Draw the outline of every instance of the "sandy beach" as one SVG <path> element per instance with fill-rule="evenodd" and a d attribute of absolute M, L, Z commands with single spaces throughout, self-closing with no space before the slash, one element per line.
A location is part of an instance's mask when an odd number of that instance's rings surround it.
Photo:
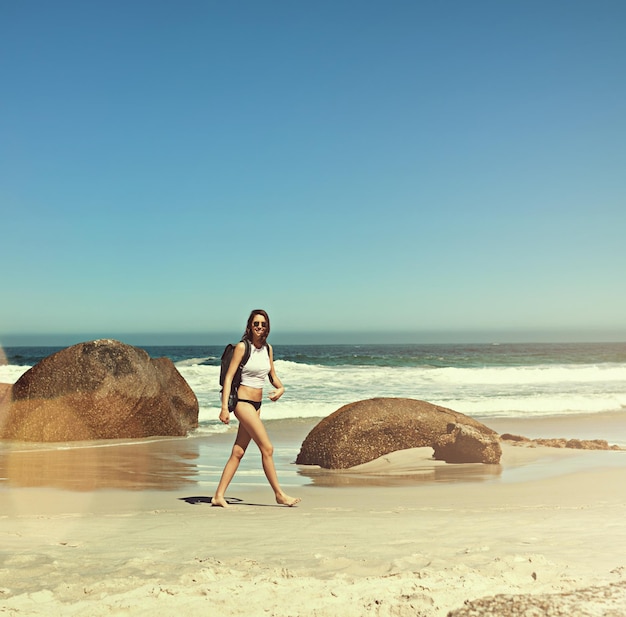
<path fill-rule="evenodd" d="M 226 510 L 209 506 L 212 487 L 191 474 L 197 452 L 187 439 L 108 447 L 43 453 L 41 449 L 2 454 L 3 487 L 0 491 L 0 533 L 1 537 L 0 612 L 10 615 L 177 615 L 184 611 L 231 616 L 414 615 L 440 617 L 462 607 L 465 601 L 498 594 L 559 594 L 591 586 L 624 582 L 626 578 L 626 453 L 519 447 L 505 444 L 501 466 L 449 465 L 431 460 L 429 448 L 395 453 L 344 474 L 278 465 L 286 489 L 303 498 L 297 509 L 276 506 L 267 485 L 242 473 L 227 495 L 234 505 Z M 278 448 L 305 435 L 308 425 L 301 423 L 274 437 Z M 233 434 L 228 433 L 211 441 L 217 467 L 227 453 Z M 72 476 L 82 480 L 70 490 Z"/>

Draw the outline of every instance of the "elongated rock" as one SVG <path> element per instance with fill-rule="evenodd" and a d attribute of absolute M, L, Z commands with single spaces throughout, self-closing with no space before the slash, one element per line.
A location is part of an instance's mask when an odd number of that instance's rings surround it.
<path fill-rule="evenodd" d="M 450 446 L 450 427 L 468 426 L 474 429 L 473 434 L 491 445 L 489 454 L 485 456 L 483 447 L 477 447 L 474 456 L 468 456 L 467 444 L 463 443 L 465 462 L 499 463 L 501 452 L 497 433 L 479 422 L 461 413 L 420 400 L 401 398 L 375 398 L 347 404 L 324 419 L 313 428 L 304 441 L 295 463 L 317 465 L 329 469 L 345 469 L 373 460 L 390 452 L 417 447 L 435 447 L 439 439 L 444 436 Z M 441 450 L 454 458 L 454 449 Z"/>

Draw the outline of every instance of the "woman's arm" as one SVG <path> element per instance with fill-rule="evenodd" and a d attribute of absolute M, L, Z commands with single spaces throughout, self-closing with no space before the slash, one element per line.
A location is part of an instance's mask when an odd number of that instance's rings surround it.
<path fill-rule="evenodd" d="M 223 423 L 228 424 L 230 420 L 230 414 L 228 408 L 228 401 L 234 377 L 243 359 L 245 351 L 245 343 L 242 341 L 235 346 L 229 367 L 224 378 L 224 382 L 222 391 L 221 408 L 219 418 Z"/>
<path fill-rule="evenodd" d="M 269 399 L 273 401 L 277 401 L 284 393 L 285 389 L 282 383 L 278 377 L 274 366 L 273 355 L 273 351 L 272 346 L 268 344 L 269 355 L 270 363 L 270 368 L 269 377 L 271 382 L 275 389 L 269 393 Z"/>

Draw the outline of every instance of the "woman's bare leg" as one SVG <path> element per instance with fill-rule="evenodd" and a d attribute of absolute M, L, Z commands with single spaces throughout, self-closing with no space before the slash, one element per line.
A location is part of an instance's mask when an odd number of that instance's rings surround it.
<path fill-rule="evenodd" d="M 232 449 L 231 454 L 225 466 L 219 483 L 211 502 L 213 506 L 229 507 L 225 499 L 225 493 L 236 472 L 250 442 L 251 438 L 242 423 L 240 422 L 235 442 Z"/>
<path fill-rule="evenodd" d="M 289 496 L 281 489 L 276 472 L 273 457 L 273 448 L 266 430 L 260 418 L 259 412 L 254 409 L 251 405 L 244 403 L 239 403 L 235 410 L 235 414 L 240 423 L 244 428 L 247 434 L 257 445 L 261 453 L 263 467 L 267 480 L 274 491 L 277 503 L 284 505 L 293 506 L 300 502 L 300 498 L 294 498 Z"/>

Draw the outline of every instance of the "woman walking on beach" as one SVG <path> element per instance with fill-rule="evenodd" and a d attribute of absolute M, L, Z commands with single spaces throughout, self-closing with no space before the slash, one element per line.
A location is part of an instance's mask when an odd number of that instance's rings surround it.
<path fill-rule="evenodd" d="M 270 331 L 270 322 L 268 314 L 264 310 L 258 309 L 251 312 L 247 322 L 246 330 L 241 342 L 236 345 L 229 367 L 224 379 L 221 407 L 219 418 L 224 424 L 229 424 L 230 418 L 228 401 L 233 379 L 246 353 L 246 340 L 250 345 L 250 357 L 242 368 L 241 383 L 237 392 L 237 401 L 234 413 L 239 422 L 238 432 L 229 458 L 225 466 L 218 486 L 212 500 L 212 506 L 228 507 L 225 493 L 239 466 L 251 439 L 256 443 L 261 453 L 263 467 L 267 480 L 274 491 L 277 503 L 282 505 L 293 506 L 300 502 L 300 498 L 293 498 L 284 493 L 279 484 L 273 459 L 273 447 L 260 417 L 260 411 L 265 379 L 268 375 L 275 389 L 269 393 L 270 400 L 277 401 L 284 392 L 284 387 L 277 375 L 274 367 L 272 347 L 266 342 Z"/>

